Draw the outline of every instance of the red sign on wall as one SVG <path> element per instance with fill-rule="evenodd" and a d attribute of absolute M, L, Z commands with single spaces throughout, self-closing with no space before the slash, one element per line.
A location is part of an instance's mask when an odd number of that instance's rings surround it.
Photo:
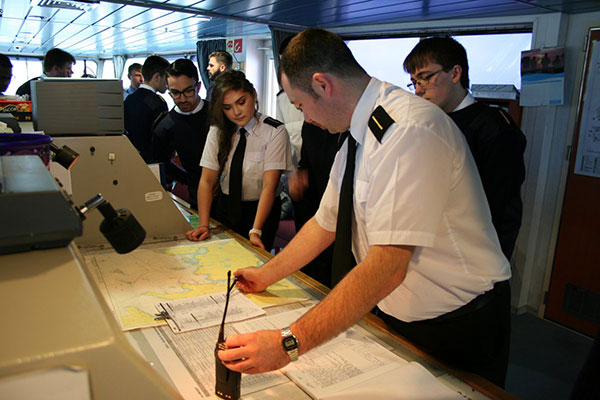
<path fill-rule="evenodd" d="M 226 43 L 227 51 L 231 53 L 238 54 L 239 54 L 243 53 L 243 38 L 238 38 L 236 39 L 228 39 Z"/>
<path fill-rule="evenodd" d="M 233 50 L 234 48 L 234 53 L 242 53 L 243 49 L 242 48 L 242 38 L 238 38 L 240 39 L 234 39 L 234 43 Z"/>

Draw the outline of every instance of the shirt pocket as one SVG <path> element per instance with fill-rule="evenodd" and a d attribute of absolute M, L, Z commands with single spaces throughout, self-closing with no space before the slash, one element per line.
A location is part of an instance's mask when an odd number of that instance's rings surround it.
<path fill-rule="evenodd" d="M 247 172 L 248 176 L 256 179 L 262 179 L 263 174 L 264 170 L 264 152 L 249 152 L 245 154 L 247 165 L 246 174 Z"/>

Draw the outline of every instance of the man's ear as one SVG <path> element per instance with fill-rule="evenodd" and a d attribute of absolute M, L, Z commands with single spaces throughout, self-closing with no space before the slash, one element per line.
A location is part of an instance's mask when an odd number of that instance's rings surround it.
<path fill-rule="evenodd" d="M 312 87 L 315 93 L 320 97 L 330 97 L 332 93 L 333 85 L 332 87 L 332 82 L 330 78 L 327 74 L 317 72 L 313 74 L 312 79 Z"/>
<path fill-rule="evenodd" d="M 451 68 L 453 69 L 450 71 L 453 84 L 454 82 L 455 84 L 460 82 L 462 75 L 462 67 L 459 65 L 455 65 Z"/>
<path fill-rule="evenodd" d="M 219 71 L 224 72 L 226 70 L 226 66 L 225 64 L 221 64 L 219 67 Z"/>

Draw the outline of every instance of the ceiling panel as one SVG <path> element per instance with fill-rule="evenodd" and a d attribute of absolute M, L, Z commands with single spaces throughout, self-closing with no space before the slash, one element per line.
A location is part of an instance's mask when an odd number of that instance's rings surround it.
<path fill-rule="evenodd" d="M 13 18 L 8 18 L 2 17 L 0 20 L 0 35 L 3 39 L 0 39 L 0 46 L 6 42 L 12 42 L 15 38 L 18 33 L 23 22 L 22 20 Z"/>
<path fill-rule="evenodd" d="M 72 10 L 41 7 L 35 6 L 31 8 L 28 16 L 28 20 L 51 20 L 58 22 L 69 23 L 77 19 L 86 14 L 86 12 L 77 10 Z"/>
<path fill-rule="evenodd" d="M 101 3 L 96 5 L 88 12 L 83 13 L 78 19 L 74 22 L 78 24 L 92 25 L 93 24 L 107 26 L 112 26 L 111 16 L 124 7 L 123 5 L 107 3 Z M 61 18 L 65 16 L 63 14 L 59 14 Z"/>
<path fill-rule="evenodd" d="M 353 7 L 340 9 L 335 13 L 322 18 L 321 20 L 324 27 L 335 27 L 342 26 L 341 23 L 348 25 L 361 25 L 377 23 L 389 23 L 397 21 L 399 18 L 407 22 L 426 20 L 433 20 L 453 18 L 463 18 L 467 13 L 470 17 L 481 16 L 487 16 L 491 13 L 495 16 L 502 12 L 511 15 L 520 15 L 539 12 L 528 4 L 512 2 L 500 5 L 490 0 L 477 7 L 468 1 L 461 1 L 450 4 L 446 1 L 431 2 L 429 8 L 415 7 L 415 4 L 405 5 L 391 5 L 374 9 L 354 9 Z"/>
<path fill-rule="evenodd" d="M 354 0 L 143 0 L 103 0 L 95 6 L 84 5 L 86 11 L 41 7 L 38 0 L 0 0 L 4 12 L 0 20 L 0 51 L 12 54 L 43 54 L 52 47 L 59 46 L 79 57 L 146 52 L 171 51 L 182 49 L 193 50 L 198 39 L 256 35 L 269 37 L 269 23 L 282 27 L 300 27 L 317 26 L 328 28 L 461 18 L 474 18 L 554 12 L 576 13 L 600 10 L 600 0 Z M 205 23 L 193 18 L 194 14 L 208 15 L 212 19 Z"/>

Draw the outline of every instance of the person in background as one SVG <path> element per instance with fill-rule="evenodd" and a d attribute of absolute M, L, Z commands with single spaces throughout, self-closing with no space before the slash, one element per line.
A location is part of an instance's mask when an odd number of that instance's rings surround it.
<path fill-rule="evenodd" d="M 332 273 L 335 286 L 325 298 L 287 328 L 227 336 L 225 350 L 219 350 L 218 356 L 229 369 L 246 373 L 260 373 L 280 368 L 350 327 L 377 305 L 377 313 L 398 333 L 453 367 L 477 373 L 499 384 L 506 370 L 504 355 L 508 343 L 506 321 L 510 316 L 510 291 L 507 282 L 511 275 L 510 266 L 500 247 L 473 158 L 459 129 L 440 108 L 406 91 L 367 75 L 339 36 L 321 29 L 310 28 L 300 33 L 290 42 L 282 57 L 281 82 L 292 103 L 304 112 L 305 120 L 327 127 L 330 133 L 349 131 L 348 137 L 337 154 L 326 190 L 317 213 L 279 254 L 260 267 L 249 267 L 235 271 L 238 289 L 247 292 L 258 292 L 299 269 L 335 241 Z M 353 267 L 353 254 L 358 264 Z"/>
<path fill-rule="evenodd" d="M 222 73 L 226 71 L 231 70 L 233 64 L 233 60 L 232 55 L 225 51 L 213 51 L 209 56 L 208 64 L 207 69 L 210 81 L 214 82 L 215 79 Z M 214 84 L 211 84 L 208 88 L 206 100 L 210 102 L 211 100 L 211 95 Z"/>
<path fill-rule="evenodd" d="M 186 233 L 189 240 L 204 240 L 210 236 L 209 216 L 215 190 L 220 188 L 221 193 L 216 200 L 216 219 L 244 237 L 248 238 L 253 245 L 267 250 L 271 249 L 279 223 L 280 215 L 280 179 L 282 172 L 292 169 L 291 154 L 289 137 L 282 123 L 257 112 L 257 95 L 253 86 L 241 71 L 228 71 L 220 75 L 215 81 L 211 111 L 213 125 L 210 129 L 201 162 L 202 174 L 198 190 L 199 227 Z"/>
<path fill-rule="evenodd" d="M 125 89 L 123 93 L 123 100 L 127 99 L 127 96 L 135 92 L 144 81 L 142 73 L 142 65 L 138 63 L 134 63 L 129 66 L 128 71 L 128 79 L 130 80 L 130 84 L 129 88 Z"/>
<path fill-rule="evenodd" d="M 169 66 L 169 62 L 165 59 L 159 56 L 150 56 L 145 61 L 142 67 L 142 73 L 144 80 L 139 89 L 125 99 L 124 106 L 124 123 L 127 135 L 142 157 L 147 163 L 151 163 L 155 161 L 152 146 L 152 135 L 153 131 L 160 119 L 166 115 L 169 110 L 165 101 L 157 92 L 165 93 L 167 86 L 166 70 Z"/>
<path fill-rule="evenodd" d="M 300 111 L 298 110 L 291 104 L 287 95 L 282 88 L 276 95 L 277 107 L 277 119 L 283 122 L 289 134 L 292 147 L 292 155 L 294 164 L 294 168 L 298 168 L 298 163 L 300 159 L 300 155 L 302 144 L 302 130 L 304 122 L 304 117 Z M 293 37 L 293 35 L 285 38 L 280 44 L 278 53 L 280 58 L 288 44 Z"/>
<path fill-rule="evenodd" d="M 304 122 L 302 129 L 302 144 L 298 168 L 290 175 L 289 180 L 290 195 L 294 203 L 295 219 L 297 231 L 314 216 L 318 209 L 329 180 L 330 171 L 338 151 L 346 139 L 348 133 L 329 134 L 324 127 L 317 126 L 314 121 L 312 123 Z M 333 246 L 330 246 L 300 270 L 327 287 L 332 287 L 331 274 L 331 268 L 333 253 Z"/>
<path fill-rule="evenodd" d="M 4 94 L 4 93 L 8 88 L 10 84 L 12 77 L 12 64 L 7 56 L 3 54 L 0 54 L 0 94 Z"/>
<path fill-rule="evenodd" d="M 69 53 L 58 48 L 55 48 L 50 50 L 45 54 L 43 62 L 43 68 L 44 72 L 42 76 L 34 78 L 26 82 L 19 87 L 16 92 L 17 95 L 26 95 L 31 96 L 31 82 L 39 79 L 43 77 L 61 78 L 65 77 L 69 78 L 73 75 L 72 67 L 75 62 L 75 58 Z"/>
<path fill-rule="evenodd" d="M 169 178 L 187 186 L 189 196 L 188 201 L 193 209 L 197 209 L 197 191 L 202 169 L 200 163 L 210 124 L 209 103 L 202 100 L 199 95 L 200 84 L 197 68 L 190 59 L 177 59 L 166 69 L 168 90 L 175 103 L 173 108 L 160 122 L 154 131 L 154 159 L 165 164 L 166 173 Z M 172 159 L 176 151 L 183 168 L 177 165 Z"/>
<path fill-rule="evenodd" d="M 404 61 L 404 69 L 411 74 L 411 87 L 417 95 L 437 105 L 448 114 L 461 130 L 465 137 L 475 160 L 491 212 L 493 225 L 498 235 L 504 255 L 510 260 L 515 246 L 522 219 L 522 211 L 521 186 L 525 178 L 524 152 L 527 138 L 508 114 L 503 110 L 475 100 L 469 92 L 469 79 L 467 53 L 463 46 L 451 37 L 432 37 L 419 42 Z"/>

